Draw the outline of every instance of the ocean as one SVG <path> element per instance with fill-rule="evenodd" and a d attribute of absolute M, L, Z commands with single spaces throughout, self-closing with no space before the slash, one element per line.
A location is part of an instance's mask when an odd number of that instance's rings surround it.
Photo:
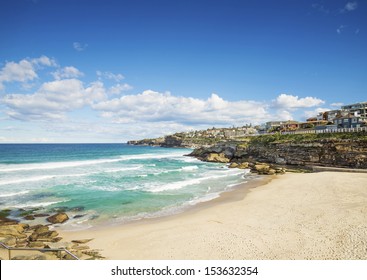
<path fill-rule="evenodd" d="M 21 212 L 53 214 L 58 211 L 64 211 L 71 217 L 65 224 L 65 228 L 76 229 L 83 229 L 106 223 L 121 223 L 146 218 L 150 218 L 168 215 L 180 212 L 199 203 L 217 198 L 221 192 L 229 190 L 240 183 L 244 183 L 246 177 L 250 176 L 247 170 L 229 169 L 223 164 L 202 162 L 194 158 L 185 156 L 191 149 L 182 149 L 140 146 L 132 146 L 124 144 L 0 144 L 0 209 L 11 209 L 10 214 L 15 217 Z"/>

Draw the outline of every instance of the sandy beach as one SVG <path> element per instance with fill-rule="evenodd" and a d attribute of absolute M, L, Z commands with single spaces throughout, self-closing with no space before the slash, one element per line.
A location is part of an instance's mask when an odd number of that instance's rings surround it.
<path fill-rule="evenodd" d="M 256 182 L 250 187 L 245 185 L 231 192 L 225 193 L 219 198 L 181 214 L 163 218 L 147 220 L 123 225 L 98 228 L 75 232 L 60 231 L 66 242 L 73 239 L 94 238 L 88 245 L 101 249 L 101 254 L 108 259 L 278 259 L 367 259 L 367 173 L 321 172 L 305 174 L 288 174 Z"/>

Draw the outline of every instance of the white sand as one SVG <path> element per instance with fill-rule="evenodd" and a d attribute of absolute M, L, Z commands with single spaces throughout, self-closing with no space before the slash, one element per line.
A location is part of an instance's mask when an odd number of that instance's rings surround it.
<path fill-rule="evenodd" d="M 227 193 L 217 200 L 203 204 L 197 209 L 181 214 L 169 217 L 124 225 L 77 232 L 61 232 L 66 240 L 89 238 L 95 239 L 87 245 L 102 249 L 102 254 L 109 259 L 367 259 L 367 174 L 357 173 L 324 172 L 308 174 L 288 174 L 278 177 L 267 184 L 253 188 L 246 192 L 242 189 Z"/>

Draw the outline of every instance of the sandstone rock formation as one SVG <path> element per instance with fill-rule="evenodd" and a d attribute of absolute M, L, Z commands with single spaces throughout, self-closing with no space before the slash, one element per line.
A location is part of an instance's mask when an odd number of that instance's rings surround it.
<path fill-rule="evenodd" d="M 310 141 L 305 141 L 271 142 L 271 143 L 256 141 L 244 143 L 240 142 L 235 142 L 219 143 L 210 147 L 202 147 L 193 151 L 190 155 L 205 161 L 228 162 L 234 163 L 229 167 L 246 168 L 251 167 L 252 170 L 261 174 L 275 174 L 284 173 L 280 166 L 323 166 L 334 167 L 357 168 L 367 169 L 367 140 L 361 139 L 331 139 L 318 139 Z M 271 164 L 269 167 L 263 165 L 257 166 L 253 166 L 257 162 Z"/>
<path fill-rule="evenodd" d="M 61 212 L 63 213 L 58 213 L 47 218 L 46 220 L 51 223 L 54 224 L 59 223 L 63 223 L 69 219 L 69 218 L 66 213 L 65 213 Z"/>

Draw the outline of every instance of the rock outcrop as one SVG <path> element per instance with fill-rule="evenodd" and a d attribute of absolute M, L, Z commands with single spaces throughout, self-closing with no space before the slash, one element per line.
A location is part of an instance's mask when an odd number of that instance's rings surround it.
<path fill-rule="evenodd" d="M 219 143 L 208 148 L 202 147 L 193 151 L 190 155 L 205 161 L 228 162 L 234 163 L 229 167 L 245 168 L 249 168 L 261 174 L 276 174 L 278 166 L 322 166 L 367 169 L 367 140 L 363 139 L 330 139 L 318 139 L 310 141 L 265 142 L 257 141 L 223 143 Z M 267 163 L 268 165 L 257 164 L 259 163 Z M 212 156 L 214 152 L 219 156 Z"/>
<path fill-rule="evenodd" d="M 0 214 L 2 214 L 2 220 L 0 220 L 0 241 L 10 248 L 23 248 L 46 249 L 50 251 L 40 251 L 36 254 L 30 254 L 22 255 L 26 251 L 11 251 L 11 260 L 56 260 L 61 259 L 70 260 L 74 259 L 71 255 L 64 251 L 57 250 L 60 248 L 65 248 L 80 259 L 103 259 L 104 257 L 100 254 L 99 250 L 91 249 L 88 246 L 84 245 L 93 239 L 88 239 L 74 240 L 70 242 L 60 242 L 62 239 L 57 231 L 51 230 L 49 226 L 40 224 L 29 226 L 30 225 L 11 220 L 13 224 L 9 224 L 9 222 L 4 215 L 10 212 L 3 210 Z M 56 250 L 49 250 L 51 249 L 58 249 Z"/>
<path fill-rule="evenodd" d="M 47 218 L 46 220 L 51 223 L 54 224 L 59 223 L 63 223 L 69 219 L 69 218 L 67 214 L 62 212 L 63 213 L 58 213 Z"/>

